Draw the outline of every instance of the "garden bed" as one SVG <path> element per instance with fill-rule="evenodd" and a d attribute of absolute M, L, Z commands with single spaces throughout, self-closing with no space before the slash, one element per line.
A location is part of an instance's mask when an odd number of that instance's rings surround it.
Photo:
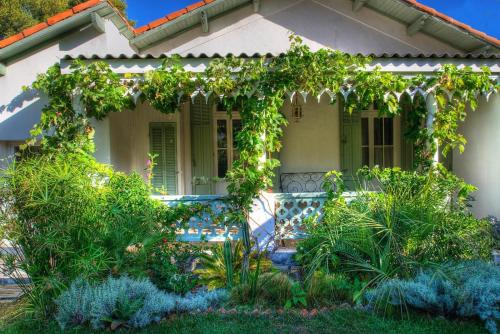
<path fill-rule="evenodd" d="M 400 320 L 383 318 L 360 311 L 350 309 L 320 312 L 314 317 L 300 315 L 300 311 L 281 314 L 260 315 L 248 309 L 246 313 L 242 312 L 235 314 L 223 314 L 216 312 L 192 315 L 173 315 L 156 325 L 140 330 L 118 329 L 117 333 L 247 333 L 346 333 L 385 333 L 409 333 L 413 334 L 424 333 L 428 334 L 437 333 L 471 333 L 487 333 L 482 324 L 472 321 L 452 321 L 441 318 L 433 318 L 425 316 L 413 316 L 409 319 Z M 25 333 L 36 333 L 43 332 L 47 334 L 61 333 L 59 326 L 53 320 L 43 324 L 25 319 L 20 319 L 12 323 L 1 325 L 0 333 L 4 334 Z M 85 328 L 80 330 L 74 330 L 65 333 L 89 333 L 89 329 Z"/>

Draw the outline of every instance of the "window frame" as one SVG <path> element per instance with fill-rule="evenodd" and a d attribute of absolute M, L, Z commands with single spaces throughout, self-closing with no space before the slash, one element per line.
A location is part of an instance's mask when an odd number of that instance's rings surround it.
<path fill-rule="evenodd" d="M 386 166 L 389 168 L 400 166 L 400 154 L 399 150 L 401 149 L 400 144 L 401 137 L 400 130 L 400 116 L 389 117 L 385 115 L 381 115 L 375 105 L 371 105 L 368 109 L 361 111 L 360 120 L 361 132 L 361 136 L 363 136 L 363 119 L 368 119 L 368 145 L 364 145 L 362 137 L 360 141 L 361 145 L 360 147 L 361 151 L 361 161 L 363 168 L 365 165 L 363 159 L 363 149 L 368 147 L 368 167 L 372 169 L 375 165 L 375 149 L 378 148 L 382 149 L 383 159 L 385 163 L 385 148 L 392 148 L 392 166 Z M 387 119 L 392 119 L 393 121 L 392 128 L 393 126 L 392 135 L 392 145 L 388 145 L 384 143 L 384 137 L 385 133 L 383 133 L 382 140 L 382 145 L 375 145 L 375 136 L 374 132 L 375 130 L 374 121 L 376 118 Z M 385 166 L 378 166 L 381 168 L 386 168 Z"/>
<path fill-rule="evenodd" d="M 217 141 L 217 124 L 219 120 L 225 120 L 227 128 L 227 145 L 226 149 L 227 153 L 228 171 L 230 171 L 234 160 L 234 152 L 235 148 L 233 138 L 233 120 L 240 120 L 241 122 L 241 117 L 238 111 L 232 111 L 230 116 L 226 110 L 222 110 L 217 106 L 214 111 L 213 116 L 213 144 L 214 176 L 220 179 L 224 181 L 225 177 L 221 178 L 219 177 L 219 173 L 218 154 L 219 149 Z"/>

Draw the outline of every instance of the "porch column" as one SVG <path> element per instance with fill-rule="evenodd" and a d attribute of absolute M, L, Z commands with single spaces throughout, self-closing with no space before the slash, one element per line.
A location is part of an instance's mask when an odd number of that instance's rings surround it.
<path fill-rule="evenodd" d="M 429 93 L 426 98 L 426 106 L 427 112 L 426 127 L 431 135 L 434 132 L 433 127 L 436 111 L 437 113 L 437 101 L 433 93 Z M 439 161 L 439 151 L 438 142 L 435 138 L 434 143 L 436 147 L 436 151 L 434 154 L 433 160 L 434 164 L 438 163 Z M 431 144 L 429 142 L 428 144 L 428 148 L 430 148 Z"/>
<path fill-rule="evenodd" d="M 95 149 L 94 156 L 98 162 L 107 164 L 111 164 L 111 147 L 110 128 L 110 124 L 109 117 L 107 117 L 100 121 L 93 119 L 90 120 L 90 125 L 95 129 L 94 138 Z M 84 112 L 83 106 L 81 100 L 81 96 L 79 92 L 75 92 L 73 96 L 72 102 L 72 106 L 76 113 L 80 114 Z"/>
<path fill-rule="evenodd" d="M 275 248 L 275 200 L 273 194 L 261 192 L 260 196 L 253 201 L 253 205 L 249 217 L 249 226 L 252 234 L 257 240 L 258 248 L 272 250 Z M 265 149 L 260 158 L 260 165 L 263 166 L 267 159 L 267 158 Z M 262 134 L 261 138 L 265 141 L 265 134 Z"/>
<path fill-rule="evenodd" d="M 111 164 L 111 145 L 110 122 L 109 117 L 107 117 L 100 121 L 93 119 L 91 120 L 91 124 L 95 131 L 94 137 L 95 149 L 94 156 L 98 162 L 107 164 Z"/>

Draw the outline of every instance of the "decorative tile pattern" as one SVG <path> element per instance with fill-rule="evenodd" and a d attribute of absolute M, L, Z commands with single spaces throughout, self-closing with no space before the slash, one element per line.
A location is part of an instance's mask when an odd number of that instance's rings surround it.
<path fill-rule="evenodd" d="M 281 240 L 291 240 L 302 239 L 307 236 L 303 223 L 306 218 L 318 217 L 318 219 L 322 219 L 324 205 L 327 199 L 327 194 L 324 192 L 319 192 L 315 193 L 289 193 L 275 194 L 275 227 L 276 239 Z M 356 192 L 344 192 L 343 195 L 348 203 L 356 198 Z"/>
<path fill-rule="evenodd" d="M 222 242 L 228 237 L 232 240 L 237 240 L 242 236 L 238 224 L 231 223 L 227 217 L 228 205 L 222 196 L 210 195 L 190 196 L 152 196 L 171 207 L 182 205 L 192 205 L 199 204 L 206 205 L 207 209 L 197 215 L 191 217 L 187 222 L 178 221 L 178 241 L 195 242 L 205 241 L 210 242 Z M 323 208 L 328 196 L 323 192 L 315 193 L 281 193 L 273 194 L 275 211 L 274 228 L 276 240 L 291 240 L 302 239 L 306 236 L 303 223 L 304 219 L 317 216 L 320 220 L 323 214 Z M 348 202 L 355 198 L 356 193 L 343 193 Z M 259 224 L 257 216 L 254 216 L 252 222 Z"/>
<path fill-rule="evenodd" d="M 275 208 L 276 220 L 275 224 L 276 238 L 281 240 L 292 239 L 301 239 L 305 237 L 304 227 L 302 223 L 304 219 L 317 216 L 317 217 L 321 218 L 323 214 L 323 207 L 327 198 L 326 193 L 284 193 L 275 195 Z"/>
<path fill-rule="evenodd" d="M 208 241 L 209 242 L 224 242 L 228 236 L 232 240 L 236 240 L 240 238 L 239 225 L 230 223 L 224 213 L 228 211 L 228 206 L 225 202 L 223 196 L 207 195 L 201 195 L 199 196 L 154 196 L 158 199 L 170 207 L 175 207 L 181 204 L 188 205 L 201 204 L 207 206 L 207 210 L 205 210 L 198 215 L 191 217 L 188 222 L 178 222 L 177 236 L 179 241 L 192 242 Z M 218 217 L 224 217 L 222 222 L 213 218 Z"/>

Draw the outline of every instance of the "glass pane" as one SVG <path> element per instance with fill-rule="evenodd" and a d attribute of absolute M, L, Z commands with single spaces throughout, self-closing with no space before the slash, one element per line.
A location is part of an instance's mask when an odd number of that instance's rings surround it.
<path fill-rule="evenodd" d="M 384 145 L 393 145 L 393 118 L 384 118 Z"/>
<path fill-rule="evenodd" d="M 368 118 L 362 118 L 362 140 L 362 145 L 364 146 L 368 146 L 369 144 L 369 137 L 368 122 Z"/>
<path fill-rule="evenodd" d="M 367 147 L 362 147 L 362 166 L 369 166 L 369 148 Z"/>
<path fill-rule="evenodd" d="M 374 123 L 374 144 L 377 145 L 382 145 L 383 143 L 383 118 L 375 118 L 373 119 Z"/>
<path fill-rule="evenodd" d="M 384 150 L 384 167 L 393 167 L 393 160 L 394 152 L 393 147 L 385 147 Z"/>
<path fill-rule="evenodd" d="M 218 150 L 217 154 L 218 170 L 218 176 L 219 178 L 223 178 L 225 177 L 228 170 L 228 165 L 227 150 Z"/>
<path fill-rule="evenodd" d="M 233 148 L 235 148 L 237 147 L 236 142 L 236 138 L 237 134 L 241 131 L 242 127 L 242 123 L 241 120 L 232 120 L 233 131 L 232 136 L 233 144 Z"/>
<path fill-rule="evenodd" d="M 374 148 L 374 165 L 379 165 L 377 166 L 383 167 L 384 165 L 383 152 L 383 148 L 379 147 L 375 147 L 377 148 Z"/>
<path fill-rule="evenodd" d="M 217 147 L 220 148 L 227 148 L 227 124 L 226 120 L 217 120 Z"/>

